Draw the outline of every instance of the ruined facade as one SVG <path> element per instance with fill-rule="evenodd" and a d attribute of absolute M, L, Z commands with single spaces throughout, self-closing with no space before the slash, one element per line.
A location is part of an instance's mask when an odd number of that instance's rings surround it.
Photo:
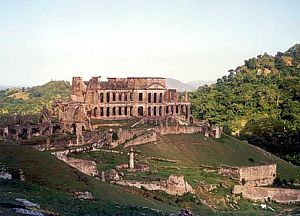
<path fill-rule="evenodd" d="M 239 167 L 221 166 L 220 169 L 220 174 L 237 180 L 243 185 L 248 186 L 263 186 L 272 185 L 276 177 L 276 164 L 272 164 L 268 165 L 262 165 L 246 167 Z"/>
<path fill-rule="evenodd" d="M 240 184 L 234 186 L 232 193 L 236 195 L 240 195 L 244 198 L 249 199 L 253 201 L 265 202 L 266 201 L 274 201 L 279 203 L 283 203 L 287 204 L 292 203 L 300 203 L 300 190 L 296 189 L 279 188 L 271 187 L 265 187 L 273 184 L 276 177 L 276 164 L 271 164 L 269 165 L 262 165 L 247 167 L 238 167 L 220 166 L 220 174 L 238 180 Z"/>
<path fill-rule="evenodd" d="M 51 122 L 50 114 L 46 108 L 42 108 L 38 121 L 33 121 L 31 116 L 23 116 L 19 115 L 7 116 L 5 120 L 0 123 L 0 138 L 16 140 L 29 139 L 33 137 L 41 136 L 42 135 L 49 136 L 53 134 L 58 134 L 62 132 L 63 125 L 58 122 Z"/>
<path fill-rule="evenodd" d="M 89 127 L 90 122 L 89 121 L 93 119 L 120 119 L 134 117 L 148 117 L 171 116 L 177 116 L 189 121 L 191 120 L 191 105 L 189 101 L 187 92 L 183 95 L 180 96 L 176 89 L 168 89 L 166 85 L 166 79 L 157 77 L 139 77 L 117 78 L 109 78 L 104 82 L 100 81 L 100 77 L 93 77 L 88 81 L 83 81 L 81 77 L 73 77 L 72 84 L 72 92 L 70 96 L 70 102 L 67 103 L 59 102 L 53 105 L 53 111 L 57 113 L 61 122 L 67 123 L 71 126 L 75 123 L 82 122 L 84 127 Z"/>

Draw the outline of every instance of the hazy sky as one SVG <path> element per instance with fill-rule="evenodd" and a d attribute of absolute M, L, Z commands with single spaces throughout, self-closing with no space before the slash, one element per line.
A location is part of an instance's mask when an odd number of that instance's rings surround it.
<path fill-rule="evenodd" d="M 214 80 L 223 75 L 230 69 L 242 64 L 244 60 L 265 52 L 275 55 L 277 51 L 285 51 L 300 40 L 300 1 L 296 0 L 280 1 L 272 0 L 224 1 L 154 0 L 118 1 L 112 0 L 98 1 L 84 0 L 80 1 L 72 0 L 38 0 L 34 1 L 24 0 L 0 0 L 0 85 L 32 85 L 41 84 L 51 80 L 71 80 L 71 76 L 82 76 L 86 79 L 93 75 L 107 77 L 146 76 L 159 76 L 176 78 L 185 82 L 196 80 Z"/>

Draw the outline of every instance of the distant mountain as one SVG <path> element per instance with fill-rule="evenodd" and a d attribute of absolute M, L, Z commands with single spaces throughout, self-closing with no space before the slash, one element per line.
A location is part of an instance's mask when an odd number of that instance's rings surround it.
<path fill-rule="evenodd" d="M 204 81 L 196 80 L 198 81 L 193 81 L 186 83 L 180 81 L 176 79 L 171 78 L 167 78 L 167 84 L 168 88 L 177 88 L 178 90 L 178 91 L 182 92 L 186 90 L 187 91 L 192 91 L 198 89 L 199 86 L 203 86 L 207 84 L 208 85 L 216 82 L 214 81 Z"/>
<path fill-rule="evenodd" d="M 204 81 L 198 80 L 196 81 L 192 81 L 187 83 L 187 85 L 191 86 L 192 87 L 194 88 L 192 89 L 196 89 L 201 86 L 208 85 L 215 83 L 217 82 L 215 81 Z"/>
<path fill-rule="evenodd" d="M 167 83 L 167 87 L 170 88 L 176 88 L 179 89 L 177 90 L 181 92 L 184 91 L 191 91 L 195 89 L 193 87 L 178 80 L 172 78 L 168 78 L 166 79 Z"/>
<path fill-rule="evenodd" d="M 2 90 L 10 88 L 11 86 L 2 85 L 4 86 L 0 85 L 0 90 Z"/>

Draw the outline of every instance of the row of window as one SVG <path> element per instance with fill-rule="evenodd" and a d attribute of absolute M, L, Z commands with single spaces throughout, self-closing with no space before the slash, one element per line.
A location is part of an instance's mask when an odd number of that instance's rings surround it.
<path fill-rule="evenodd" d="M 108 103 L 111 101 L 133 101 L 133 93 L 131 92 L 122 92 L 118 93 L 114 92 L 107 92 L 106 95 L 106 102 Z M 148 103 L 162 103 L 163 99 L 163 94 L 161 93 L 148 93 Z M 144 94 L 139 92 L 138 99 L 140 102 L 144 101 Z M 100 102 L 103 103 L 104 101 L 104 93 L 100 93 Z"/>
<path fill-rule="evenodd" d="M 153 93 L 148 93 L 148 103 L 157 103 L 158 100 L 158 103 L 162 103 L 163 98 L 163 94 L 162 93 L 156 94 L 158 93 L 151 94 Z M 143 101 L 143 93 L 138 93 L 142 95 L 139 95 L 139 101 Z M 152 97 L 153 94 L 153 99 Z"/>
<path fill-rule="evenodd" d="M 99 116 L 108 116 L 106 117 L 113 116 L 118 116 L 116 115 L 123 116 L 133 116 L 133 106 L 127 107 L 128 106 L 120 107 L 113 107 L 112 108 L 108 107 L 99 107 L 101 108 L 95 107 L 92 114 L 96 117 Z M 176 113 L 177 114 L 185 114 L 189 112 L 187 107 L 183 105 L 178 105 L 176 106 L 166 106 L 166 114 L 172 113 L 172 114 Z M 148 116 L 162 116 L 163 114 L 163 107 L 161 106 L 152 106 L 154 107 L 149 106 L 148 109 Z M 138 108 L 138 116 L 143 116 L 144 114 L 144 109 L 141 105 Z"/>
<path fill-rule="evenodd" d="M 106 117 L 113 116 L 122 115 L 129 116 L 127 115 L 133 116 L 133 108 L 132 106 L 130 107 L 125 106 L 123 110 L 122 107 L 117 107 L 109 108 L 111 107 L 103 108 L 105 107 L 100 107 L 100 109 L 96 107 L 95 109 L 94 107 L 94 116 L 108 116 Z M 103 112 L 106 111 L 105 113 Z M 128 112 L 129 110 L 129 114 Z"/>
<path fill-rule="evenodd" d="M 106 102 L 109 103 L 112 98 L 112 101 L 117 101 L 118 98 L 118 101 L 132 101 L 133 99 L 133 93 L 131 92 L 122 92 L 120 93 L 112 92 L 112 95 L 111 92 L 107 92 L 106 95 Z M 100 102 L 104 103 L 104 93 L 100 93 Z"/>

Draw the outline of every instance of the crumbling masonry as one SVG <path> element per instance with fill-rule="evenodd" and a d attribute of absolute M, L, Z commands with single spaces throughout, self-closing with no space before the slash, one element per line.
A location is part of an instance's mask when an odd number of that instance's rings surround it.
<path fill-rule="evenodd" d="M 93 77 L 88 81 L 83 81 L 81 77 L 73 77 L 72 84 L 72 92 L 70 97 L 71 101 L 66 103 L 60 102 L 54 104 L 53 111 L 57 112 L 60 121 L 66 124 L 70 127 L 70 130 L 77 130 L 76 123 L 83 123 L 80 128 L 89 128 L 90 124 L 89 119 L 121 119 L 135 117 L 177 116 L 189 121 L 191 120 L 191 105 L 189 101 L 187 91 L 181 99 L 176 89 L 167 89 L 165 78 L 153 77 L 139 77 L 117 78 L 109 78 L 104 82 L 100 81 L 100 77 Z"/>

